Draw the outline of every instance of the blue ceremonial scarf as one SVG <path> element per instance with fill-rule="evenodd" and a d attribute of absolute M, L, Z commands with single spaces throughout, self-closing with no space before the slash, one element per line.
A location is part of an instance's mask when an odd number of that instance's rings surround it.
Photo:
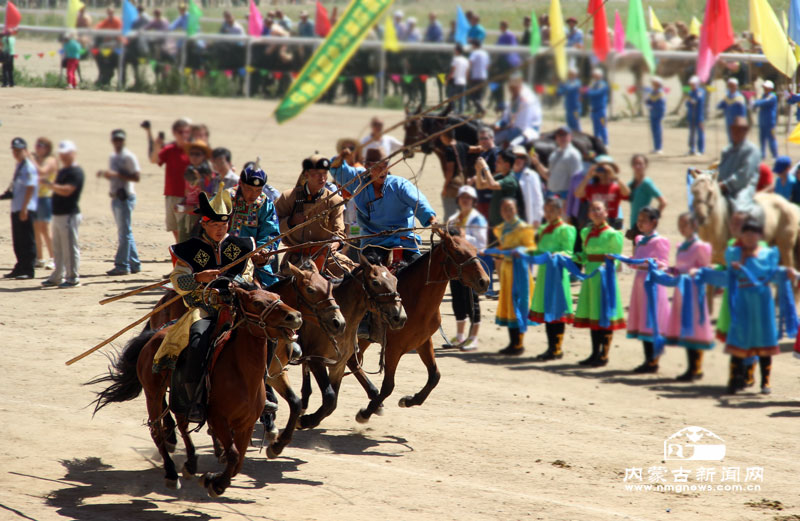
<path fill-rule="evenodd" d="M 493 248 L 486 249 L 485 253 L 490 254 L 507 256 L 511 256 L 513 265 L 512 300 L 517 326 L 521 333 L 527 332 L 527 325 L 538 325 L 527 319 L 530 305 L 530 293 L 528 264 L 521 258 L 526 255 L 527 250 L 523 247 L 519 247 L 511 250 L 504 250 Z"/>
<path fill-rule="evenodd" d="M 622 262 L 632 265 L 638 265 L 647 264 L 648 272 L 644 284 L 644 289 L 647 301 L 647 327 L 651 329 L 652 333 L 654 350 L 653 356 L 657 358 L 663 354 L 665 343 L 665 338 L 661 335 L 657 318 L 657 308 L 658 302 L 657 298 L 656 277 L 656 273 L 660 274 L 662 280 L 666 283 L 672 283 L 673 278 L 657 269 L 655 260 L 651 258 L 641 259 L 635 259 L 616 254 L 612 254 L 613 257 Z"/>

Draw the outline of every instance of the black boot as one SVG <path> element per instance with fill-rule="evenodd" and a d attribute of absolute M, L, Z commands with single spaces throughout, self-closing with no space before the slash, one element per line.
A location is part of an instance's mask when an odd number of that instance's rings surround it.
<path fill-rule="evenodd" d="M 591 366 L 595 364 L 598 359 L 600 355 L 600 335 L 601 331 L 592 329 L 590 332 L 592 347 L 592 351 L 591 355 L 587 358 L 579 362 L 580 365 Z"/>
<path fill-rule="evenodd" d="M 498 352 L 498 354 L 505 355 L 509 355 L 514 356 L 522 354 L 524 352 L 524 348 L 522 345 L 522 336 L 518 328 L 509 328 L 509 332 L 510 342 L 508 346 Z"/>
<path fill-rule="evenodd" d="M 729 378 L 727 390 L 727 394 L 733 394 L 745 388 L 745 373 L 744 360 L 733 356 L 731 356 L 729 368 Z"/>
<path fill-rule="evenodd" d="M 547 323 L 545 326 L 547 336 L 548 344 L 547 350 L 536 357 L 536 360 L 541 361 L 548 361 L 562 358 L 563 354 L 561 350 L 561 344 L 563 340 L 564 323 Z"/>
<path fill-rule="evenodd" d="M 759 362 L 761 373 L 761 394 L 771 394 L 771 368 L 772 356 L 759 356 Z"/>
<path fill-rule="evenodd" d="M 592 367 L 602 367 L 608 365 L 611 344 L 613 337 L 613 331 L 609 330 L 598 330 L 599 335 L 599 349 L 600 347 L 599 355 L 595 362 L 592 364 Z"/>
<path fill-rule="evenodd" d="M 676 377 L 676 381 L 683 382 L 691 382 L 702 377 L 702 373 L 698 373 L 698 361 L 700 358 L 701 352 L 693 349 L 686 349 L 688 365 L 686 371 L 682 374 Z"/>
<path fill-rule="evenodd" d="M 654 346 L 652 342 L 643 342 L 643 346 L 645 357 L 645 361 L 633 370 L 634 373 L 645 374 L 658 372 L 658 364 L 654 357 Z"/>

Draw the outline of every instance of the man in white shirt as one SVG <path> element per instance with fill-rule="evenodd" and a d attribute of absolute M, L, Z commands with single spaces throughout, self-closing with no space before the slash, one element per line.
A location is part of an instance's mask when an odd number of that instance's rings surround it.
<path fill-rule="evenodd" d="M 523 81 L 520 73 L 514 73 L 510 78 L 508 87 L 511 97 L 510 103 L 505 110 L 501 119 L 495 126 L 496 137 L 495 141 L 499 146 L 503 146 L 507 143 L 511 146 L 520 145 L 531 142 L 538 138 L 542 119 L 542 110 L 538 97 Z"/>
<path fill-rule="evenodd" d="M 546 198 L 554 195 L 566 201 L 569 192 L 571 177 L 583 169 L 581 153 L 571 144 L 571 133 L 569 127 L 563 126 L 556 130 L 555 135 L 556 149 L 549 154 L 547 168 L 540 162 L 536 154 L 531 154 L 532 165 L 547 183 Z"/>
<path fill-rule="evenodd" d="M 481 48 L 481 41 L 474 38 L 471 42 L 472 50 L 470 54 L 469 61 L 470 65 L 469 70 L 469 78 L 468 87 L 471 88 L 478 84 L 485 82 L 489 78 L 488 74 L 490 62 L 490 58 L 487 52 Z M 473 105 L 476 112 L 483 112 L 482 101 L 486 87 L 481 87 L 470 94 L 470 103 Z"/>
<path fill-rule="evenodd" d="M 417 21 L 415 17 L 409 17 L 407 20 L 407 25 L 405 39 L 404 41 L 409 42 L 420 42 L 422 38 L 421 33 L 417 26 Z"/>
<path fill-rule="evenodd" d="M 463 47 L 458 43 L 454 50 L 454 55 L 447 78 L 448 92 L 448 98 L 465 92 L 467 83 L 467 77 L 470 66 L 470 62 L 464 55 Z M 465 100 L 463 95 L 455 103 L 455 112 L 461 114 L 464 110 Z"/>
<path fill-rule="evenodd" d="M 370 123 L 370 134 L 361 140 L 362 148 L 362 154 L 366 155 L 366 152 L 371 149 L 381 149 L 386 155 L 393 153 L 403 147 L 403 144 L 397 139 L 387 134 L 382 134 L 384 126 L 383 121 L 377 117 L 373 117 Z"/>
<path fill-rule="evenodd" d="M 523 204 L 520 210 L 524 210 L 524 221 L 531 225 L 536 230 L 541 223 L 543 217 L 544 203 L 544 199 L 539 175 L 528 167 L 530 156 L 525 147 L 521 145 L 513 146 L 512 152 L 516 158 L 511 173 L 515 176 L 518 182 Z"/>

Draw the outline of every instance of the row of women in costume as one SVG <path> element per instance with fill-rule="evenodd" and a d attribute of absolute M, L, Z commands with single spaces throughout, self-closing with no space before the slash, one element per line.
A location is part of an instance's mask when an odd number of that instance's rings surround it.
<path fill-rule="evenodd" d="M 793 280 L 796 272 L 779 267 L 780 253 L 762 241 L 763 225 L 756 219 L 748 219 L 738 240 L 731 243 L 725 254 L 727 269 L 710 270 L 711 246 L 697 237 L 697 227 L 690 213 L 680 215 L 678 226 L 684 241 L 678 246 L 674 266 L 669 263 L 670 241 L 657 233 L 659 211 L 650 207 L 643 208 L 637 217 L 637 227 L 642 234 L 636 238 L 634 256 L 630 259 L 622 257 L 623 235 L 607 224 L 606 207 L 602 201 L 592 201 L 589 212 L 591 224 L 579 232 L 584 251 L 573 253 L 577 230 L 561 220 L 562 201 L 552 197 L 545 204 L 546 226 L 540 228 L 536 242 L 533 229 L 516 216 L 514 200 L 503 201 L 504 223 L 495 230 L 501 246 L 495 252 L 505 254 L 500 272 L 501 286 L 496 322 L 509 328 L 510 343 L 500 354 L 517 355 L 524 351 L 522 332 L 531 324 L 545 324 L 549 347 L 536 359 L 545 361 L 563 358 L 563 339 L 566 324 L 591 330 L 592 353 L 579 364 L 594 367 L 606 366 L 614 330 L 627 329 L 627 337 L 642 340 L 645 361 L 633 370 L 638 373 L 655 373 L 665 344 L 686 347 L 689 368 L 676 379 L 687 383 L 701 378 L 703 353 L 713 347 L 715 334 L 702 292 L 706 287 L 695 283 L 678 285 L 680 274 L 687 283 L 701 278 L 704 284 L 726 287 L 716 333 L 731 358 L 728 391 L 732 393 L 754 384 L 755 362 L 761 363 L 761 392 L 770 393 L 771 358 L 780 352 L 778 341 L 780 334 L 770 282 L 779 282 L 781 318 L 794 323 L 786 328 L 790 336 L 796 332 L 796 314 L 791 296 L 790 276 Z M 630 297 L 627 321 L 624 315 L 617 285 L 615 263 L 620 260 L 633 264 L 637 271 Z M 573 312 L 569 273 L 582 280 L 576 308 Z M 523 318 L 519 310 L 526 284 L 533 290 L 529 311 Z M 535 286 L 528 272 L 519 271 L 521 265 L 539 264 Z M 671 304 L 663 284 L 676 286 Z M 583 264 L 583 272 L 578 271 L 574 263 Z"/>

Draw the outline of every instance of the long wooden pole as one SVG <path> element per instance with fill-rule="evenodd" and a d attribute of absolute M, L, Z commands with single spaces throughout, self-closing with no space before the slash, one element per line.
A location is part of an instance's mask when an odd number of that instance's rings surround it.
<path fill-rule="evenodd" d="M 181 295 L 175 295 L 174 297 L 154 309 L 143 317 L 132 323 L 105 340 L 90 349 L 71 359 L 66 362 L 67 367 L 98 350 L 131 329 L 140 324 L 181 298 Z"/>

